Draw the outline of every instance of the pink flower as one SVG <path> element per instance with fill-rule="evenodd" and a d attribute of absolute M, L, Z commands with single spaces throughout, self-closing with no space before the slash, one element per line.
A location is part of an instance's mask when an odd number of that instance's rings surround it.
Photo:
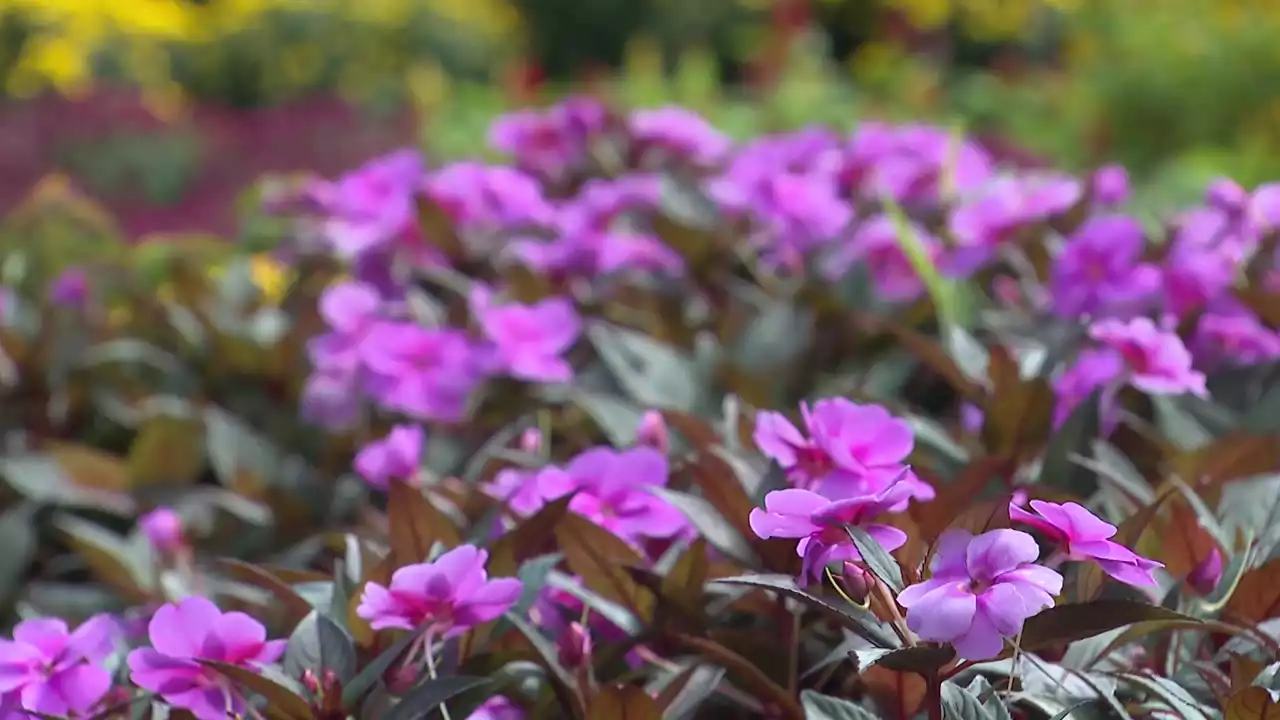
<path fill-rule="evenodd" d="M 422 452 L 425 435 L 421 427 L 416 425 L 396 425 L 384 439 L 371 442 L 363 447 L 354 458 L 354 468 L 369 485 L 385 491 L 391 481 L 406 481 L 416 476 L 420 469 Z"/>
<path fill-rule="evenodd" d="M 308 353 L 313 367 L 354 373 L 361 367 L 361 349 L 368 333 L 378 320 L 383 301 L 376 288 L 369 284 L 354 282 L 342 282 L 327 288 L 319 298 L 318 309 L 321 317 L 329 328 L 329 332 L 315 337 L 308 342 Z"/>
<path fill-rule="evenodd" d="M 1187 578 L 1187 582 L 1200 596 L 1206 596 L 1210 594 L 1216 589 L 1222 578 L 1224 571 L 1224 558 L 1222 552 L 1215 546 L 1210 551 L 1193 569 Z"/>
<path fill-rule="evenodd" d="M 526 714 L 524 710 L 504 696 L 495 696 L 486 701 L 471 714 L 465 720 L 525 720 Z"/>
<path fill-rule="evenodd" d="M 1059 573 L 1034 563 L 1039 555 L 1039 549 L 1031 536 L 1015 530 L 997 529 L 975 536 L 963 530 L 948 530 L 939 537 L 932 562 L 930 579 L 906 588 L 898 597 L 898 603 L 907 609 L 907 626 L 923 640 L 950 643 L 963 659 L 976 661 L 994 658 L 1003 650 L 1005 638 L 1016 638 L 1026 619 L 1054 605 L 1054 597 L 1062 591 L 1063 578 Z"/>
<path fill-rule="evenodd" d="M 471 392 L 484 379 L 482 360 L 466 334 L 458 330 L 426 328 L 411 322 L 382 322 L 374 326 L 366 339 L 366 363 L 370 375 L 366 383 L 369 393 L 387 409 L 401 412 L 418 420 L 452 422 L 460 420 L 465 414 Z"/>
<path fill-rule="evenodd" d="M 1125 215 L 1096 216 L 1084 222 L 1070 237 L 1062 253 L 1055 260 L 1052 270 L 1053 313 L 1063 317 L 1076 317 L 1082 315 L 1114 315 L 1127 316 L 1141 310 L 1157 297 L 1161 287 L 1161 276 L 1155 266 L 1141 261 L 1146 240 L 1142 225 Z"/>
<path fill-rule="evenodd" d="M 561 357 L 573 346 L 581 333 L 581 321 L 571 301 L 564 298 L 549 298 L 532 305 L 514 303 L 498 306 L 492 304 L 487 291 L 478 286 L 472 297 L 472 309 L 486 337 L 493 342 L 501 368 L 515 378 L 533 382 L 564 383 L 573 380 L 573 367 Z"/>
<path fill-rule="evenodd" d="M 534 178 L 516 169 L 502 166 L 489 166 L 474 162 L 459 162 L 445 167 L 429 177 L 424 184 L 426 194 L 441 206 L 459 228 L 476 231 L 495 231 L 549 225 L 553 216 L 553 209 L 543 196 L 541 187 Z"/>
<path fill-rule="evenodd" d="M 902 247 L 895 224 L 888 216 L 878 215 L 860 223 L 848 242 L 839 242 L 824 263 L 822 270 L 828 279 L 834 280 L 844 276 L 856 263 L 864 264 L 879 296 L 890 303 L 913 300 L 921 296 L 925 290 L 923 282 Z M 942 243 L 922 228 L 912 223 L 912 231 L 931 260 L 941 255 Z"/>
<path fill-rule="evenodd" d="M 666 422 L 662 414 L 655 410 L 648 410 L 643 414 L 637 430 L 636 439 L 637 443 L 651 447 L 665 454 L 670 450 L 670 437 Z"/>
<path fill-rule="evenodd" d="M 325 216 L 323 233 L 337 255 L 350 260 L 387 244 L 413 222 L 413 194 L 425 171 L 420 154 L 412 150 L 400 150 L 375 159 L 332 182 L 321 181 L 314 184 L 308 194 Z"/>
<path fill-rule="evenodd" d="M 505 501 L 510 510 L 520 516 L 528 516 L 535 513 L 544 506 L 546 502 L 567 493 L 562 477 L 562 472 L 557 468 L 547 468 L 539 471 L 513 468 L 504 468 L 495 475 L 492 481 L 482 487 L 483 492 L 496 499 Z"/>
<path fill-rule="evenodd" d="M 1175 332 L 1158 327 L 1150 318 L 1139 317 L 1127 321 L 1111 320 L 1100 321 L 1089 327 L 1090 336 L 1119 354 L 1127 365 L 1129 383 L 1146 393 L 1156 395 L 1172 395 L 1191 393 L 1202 396 L 1207 395 L 1205 375 L 1192 368 L 1192 355 Z"/>
<path fill-rule="evenodd" d="M 496 619 L 509 609 L 520 598 L 521 581 L 511 578 L 490 580 L 485 569 L 489 553 L 472 545 L 462 545 L 443 554 L 433 561 L 400 568 L 394 572 L 388 588 L 376 583 L 367 583 L 357 609 L 358 616 L 369 621 L 374 630 L 391 628 L 414 630 L 426 624 L 430 635 L 447 637 L 460 634 L 472 627 Z"/>
<path fill-rule="evenodd" d="M 1099 168 L 1093 175 L 1091 179 L 1092 197 L 1093 202 L 1100 207 L 1109 208 L 1117 207 L 1128 201 L 1132 193 L 1129 176 L 1124 167 L 1117 164 L 1110 164 Z"/>
<path fill-rule="evenodd" d="M 761 538 L 798 538 L 797 553 L 803 560 L 800 578 L 817 581 L 823 568 L 833 562 L 860 560 L 860 555 L 845 530 L 846 525 L 860 526 L 889 552 L 906 544 L 907 537 L 904 532 L 892 526 L 871 522 L 874 518 L 903 504 L 910 498 L 913 490 L 909 485 L 898 483 L 877 494 L 834 501 L 808 490 L 789 489 L 770 492 L 765 498 L 765 509 L 752 509 L 748 521 L 754 533 Z"/>
<path fill-rule="evenodd" d="M 174 552 L 185 545 L 182 517 L 170 507 L 160 507 L 141 517 L 138 522 L 139 529 L 157 551 L 168 553 Z"/>
<path fill-rule="evenodd" d="M 621 451 L 606 447 L 591 448 L 574 457 L 563 469 L 547 468 L 537 477 L 544 497 L 560 497 L 572 491 L 576 493 L 569 505 L 570 510 L 589 519 L 620 538 L 634 543 L 643 538 L 669 538 L 686 529 L 687 520 L 681 512 L 651 492 L 648 488 L 666 486 L 669 470 L 666 456 L 654 449 L 644 445 Z"/>
<path fill-rule="evenodd" d="M 12 714 L 5 717 L 29 717 L 18 709 L 56 716 L 89 714 L 110 689 L 112 682 L 111 674 L 101 665 L 112 652 L 113 622 L 107 615 L 98 615 L 84 622 L 73 633 L 61 619 L 43 618 L 22 621 L 15 626 L 12 640 L 0 640 L 0 693 Z"/>
<path fill-rule="evenodd" d="M 843 398 L 828 398 L 816 402 L 811 410 L 805 403 L 801 405 L 807 436 L 788 421 L 781 413 L 766 411 L 757 413 L 754 440 L 762 452 L 781 466 L 795 486 L 815 491 L 831 499 L 878 494 L 892 484 L 900 482 L 911 491 L 894 511 L 901 511 L 912 498 L 923 501 L 936 497 L 933 488 L 917 478 L 905 463 L 914 448 L 914 438 L 910 427 L 879 405 L 860 405 Z"/>
<path fill-rule="evenodd" d="M 1090 397 L 1095 390 L 1102 389 L 1100 413 L 1104 434 L 1109 434 L 1117 419 L 1113 392 L 1109 392 L 1113 383 L 1124 374 L 1124 360 L 1112 349 L 1089 348 L 1080 352 L 1075 361 L 1057 376 L 1052 383 L 1056 398 L 1053 420 L 1054 428 L 1061 427 L 1078 405 Z"/>
<path fill-rule="evenodd" d="M 635 110 L 628 119 L 630 134 L 643 151 L 656 150 L 673 158 L 687 160 L 698 165 L 710 166 L 716 164 L 730 150 L 731 142 L 725 135 L 695 112 L 678 106 L 666 106 L 662 108 Z"/>
<path fill-rule="evenodd" d="M 1241 307 L 1214 308 L 1204 313 L 1199 320 L 1193 340 L 1194 354 L 1198 365 L 1205 367 L 1257 365 L 1280 358 L 1280 334 L 1264 325 L 1251 310 Z"/>
<path fill-rule="evenodd" d="M 238 612 L 222 613 L 208 598 L 188 597 L 176 603 L 166 604 L 156 611 L 148 626 L 151 648 L 138 648 L 129 653 L 127 660 L 132 682 L 143 689 L 156 693 L 172 706 L 190 711 L 199 720 L 223 720 L 229 711 L 244 712 L 244 701 L 231 683 L 215 671 L 204 666 L 200 661 L 215 661 L 252 669 L 278 660 L 285 650 L 286 640 L 267 641 L 264 626 L 248 615 Z"/>
<path fill-rule="evenodd" d="M 1060 504 L 1032 499 L 1029 504 L 1034 512 L 1030 512 L 1012 503 L 1008 506 L 1012 522 L 1029 525 L 1039 530 L 1057 544 L 1068 560 L 1080 561 L 1093 560 L 1106 573 L 1119 581 L 1136 586 L 1156 586 L 1156 581 L 1152 574 L 1153 569 L 1164 566 L 1160 563 L 1143 558 L 1121 545 L 1109 540 L 1117 531 L 1116 527 L 1098 518 L 1081 505 L 1073 502 Z"/>

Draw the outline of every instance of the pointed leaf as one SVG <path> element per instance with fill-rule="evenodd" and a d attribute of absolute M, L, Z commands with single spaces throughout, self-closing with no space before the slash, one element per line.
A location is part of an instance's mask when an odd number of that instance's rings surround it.
<path fill-rule="evenodd" d="M 409 691 L 385 716 L 385 720 L 420 720 L 452 698 L 462 693 L 490 682 L 484 678 L 456 676 L 428 680 Z"/>
<path fill-rule="evenodd" d="M 662 714 L 656 702 L 639 687 L 630 685 L 603 688 L 592 697 L 587 715 L 588 720 L 662 720 Z"/>
<path fill-rule="evenodd" d="M 801 700 L 805 713 L 806 720 L 876 720 L 878 715 L 850 701 L 820 694 L 812 690 L 804 690 L 801 694 Z"/>
<path fill-rule="evenodd" d="M 630 610 L 642 623 L 651 620 L 655 599 L 652 593 L 638 584 L 623 568 L 630 566 L 643 568 L 647 564 L 637 551 L 621 539 L 581 516 L 570 514 L 563 517 L 555 532 L 569 568 L 582 579 L 584 585 L 606 598 L 619 603 Z"/>
<path fill-rule="evenodd" d="M 308 702 L 290 690 L 270 679 L 250 669 L 225 663 L 203 660 L 202 664 L 216 671 L 231 680 L 242 689 L 258 694 L 267 700 L 275 717 L 291 720 L 311 720 L 313 716 Z"/>
<path fill-rule="evenodd" d="M 759 561 L 751 547 L 736 527 L 722 516 L 707 499 L 662 487 L 650 487 L 649 490 L 683 513 L 699 534 L 703 538 L 718 550 L 734 560 L 748 566 L 755 566 Z"/>
<path fill-rule="evenodd" d="M 326 670 L 332 670 L 344 685 L 354 676 L 357 668 L 357 657 L 352 638 L 336 622 L 318 611 L 312 611 L 295 629 L 289 638 L 283 666 L 291 676 L 300 676 L 306 670 L 311 670 L 319 677 L 323 677 Z"/>
<path fill-rule="evenodd" d="M 1047 646 L 1076 641 L 1135 623 L 1170 620 L 1198 623 L 1197 619 L 1157 606 L 1122 600 L 1095 600 L 1090 602 L 1057 606 L 1046 610 L 1028 619 L 1023 628 L 1021 647 L 1030 652 Z"/>
<path fill-rule="evenodd" d="M 893 649 L 899 646 L 897 639 L 869 612 L 844 603 L 839 605 L 811 594 L 800 588 L 792 577 L 781 575 L 748 575 L 739 577 L 716 579 L 711 584 L 747 586 L 773 591 L 794 599 L 825 614 L 851 631 L 879 648 Z"/>
<path fill-rule="evenodd" d="M 874 575 L 892 589 L 895 594 L 902 591 L 904 587 L 901 569 L 895 559 L 872 537 L 862 528 L 850 525 L 845 528 L 862 558 L 863 562 Z"/>
<path fill-rule="evenodd" d="M 941 685 L 942 717 L 946 720 L 995 720 L 994 715 L 985 708 L 978 699 L 955 683 L 948 682 Z"/>
<path fill-rule="evenodd" d="M 955 658 L 955 650 L 949 646 L 934 647 L 922 645 L 891 650 L 879 649 L 856 650 L 849 654 L 855 659 L 858 672 L 876 665 L 899 672 L 912 672 L 925 676 L 937 670 Z"/>
<path fill-rule="evenodd" d="M 391 552 L 396 568 L 424 562 L 429 558 L 432 548 L 438 542 L 449 548 L 457 547 L 462 542 L 457 528 L 447 516 L 431 504 L 418 488 L 403 482 L 394 482 L 390 484 L 388 500 L 388 518 Z"/>
<path fill-rule="evenodd" d="M 240 582 L 260 588 L 270 593 L 286 612 L 290 631 L 313 611 L 313 606 L 296 592 L 290 585 L 263 568 L 234 558 L 218 558 L 215 562 L 219 569 L 228 576 Z"/>

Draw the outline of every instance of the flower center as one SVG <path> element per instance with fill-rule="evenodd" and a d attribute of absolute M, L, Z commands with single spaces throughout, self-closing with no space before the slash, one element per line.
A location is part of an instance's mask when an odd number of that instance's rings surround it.
<path fill-rule="evenodd" d="M 796 447 L 795 450 L 797 458 L 795 468 L 808 479 L 815 481 L 823 477 L 834 469 L 834 464 L 828 454 L 819 448 L 809 447 Z"/>
<path fill-rule="evenodd" d="M 979 579 L 973 579 L 961 585 L 961 589 L 968 593 L 976 596 L 981 595 L 991 588 L 991 582 Z"/>

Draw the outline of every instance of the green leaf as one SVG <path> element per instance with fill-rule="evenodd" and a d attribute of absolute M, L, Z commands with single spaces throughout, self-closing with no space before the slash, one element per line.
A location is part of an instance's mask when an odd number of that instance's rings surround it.
<path fill-rule="evenodd" d="M 800 699 L 805 712 L 805 720 L 875 720 L 878 716 L 874 713 L 853 702 L 820 694 L 812 690 L 804 690 L 801 694 Z"/>
<path fill-rule="evenodd" d="M 429 680 L 413 689 L 401 699 L 385 717 L 385 720 L 418 720 L 456 696 L 471 689 L 489 683 L 488 679 L 462 676 L 454 676 Z"/>
<path fill-rule="evenodd" d="M 649 490 L 683 513 L 703 538 L 714 547 L 731 559 L 748 566 L 756 566 L 759 561 L 748 542 L 729 521 L 722 516 L 711 503 L 704 498 L 661 487 L 651 487 Z"/>
<path fill-rule="evenodd" d="M 1195 618 L 1158 606 L 1123 600 L 1095 600 L 1090 602 L 1062 605 L 1050 608 L 1028 619 L 1023 628 L 1021 646 L 1023 650 L 1031 651 L 1047 646 L 1076 641 L 1131 624 L 1158 621 L 1182 621 L 1195 624 L 1200 622 Z"/>
<path fill-rule="evenodd" d="M 895 636 L 870 612 L 851 606 L 839 607 L 800 588 L 792 577 L 784 575 L 748 575 L 737 577 L 718 579 L 708 584 L 747 586 L 773 591 L 796 600 L 824 613 L 851 631 L 879 648 L 894 649 L 900 646 Z"/>
<path fill-rule="evenodd" d="M 302 698 L 290 690 L 270 679 L 252 670 L 239 666 L 215 661 L 201 660 L 202 664 L 217 671 L 232 681 L 242 689 L 260 695 L 267 700 L 273 717 L 291 720 L 311 720 L 313 716 L 309 704 Z"/>
<path fill-rule="evenodd" d="M 996 720 L 994 715 L 983 706 L 981 702 L 965 689 L 952 682 L 945 682 L 941 688 L 942 715 L 945 720 Z"/>
<path fill-rule="evenodd" d="M 391 666 L 401 657 L 411 644 L 421 637 L 429 628 L 429 623 L 424 623 L 421 627 L 408 633 L 372 660 L 343 687 L 342 702 L 344 707 L 355 707 L 366 692 L 374 686 Z"/>
<path fill-rule="evenodd" d="M 890 650 L 882 649 L 872 649 L 854 650 L 849 654 L 855 661 L 859 673 L 873 666 L 878 665 L 890 670 L 926 675 L 935 671 L 956 657 L 955 650 L 949 646 L 935 647 L 923 645 Z"/>
<path fill-rule="evenodd" d="M 701 406 L 707 385 L 706 378 L 693 358 L 668 345 L 658 342 L 646 335 L 630 329 L 603 323 L 589 327 L 587 333 L 605 365 L 630 397 L 646 407 L 691 411 Z"/>
<path fill-rule="evenodd" d="M 904 589 L 904 583 L 900 568 L 896 560 L 872 537 L 863 529 L 856 526 L 850 525 L 845 527 L 848 534 L 862 558 L 863 562 L 874 575 L 892 589 L 896 595 Z"/>
<path fill-rule="evenodd" d="M 304 670 L 313 670 L 319 678 L 323 676 L 325 670 L 332 670 L 341 682 L 345 684 L 354 676 L 357 668 L 357 656 L 351 636 L 329 617 L 317 611 L 312 611 L 295 629 L 289 638 L 283 665 L 290 676 L 300 676 Z"/>
<path fill-rule="evenodd" d="M 1046 447 L 1039 477 L 1039 483 L 1048 487 L 1061 490 L 1082 497 L 1090 497 L 1097 489 L 1096 473 L 1073 461 L 1073 456 L 1080 455 L 1087 456 L 1090 443 L 1099 436 L 1101 391 L 1095 391 L 1084 401 L 1074 408 L 1064 423 L 1050 439 Z"/>

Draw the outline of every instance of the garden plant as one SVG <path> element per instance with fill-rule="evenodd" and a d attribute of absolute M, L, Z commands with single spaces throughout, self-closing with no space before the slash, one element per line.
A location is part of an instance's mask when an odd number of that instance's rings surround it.
<path fill-rule="evenodd" d="M 149 247 L 82 256 L 67 270 L 25 244 L 1 244 L 5 512 L 0 515 L 0 598 L 14 625 L 0 647 L 2 718 L 502 719 L 647 720 L 687 718 L 1032 720 L 1271 718 L 1280 713 L 1280 523 L 1280 282 L 1276 262 L 1280 183 L 1249 190 L 1225 178 L 1211 183 L 1199 204 L 1157 215 L 1131 212 L 1126 171 L 1107 165 L 1084 177 L 1013 165 L 943 127 L 862 122 L 850 134 L 818 127 L 737 142 L 679 106 L 624 112 L 578 96 L 549 108 L 506 114 L 492 124 L 489 143 L 509 161 L 435 163 L 411 149 L 376 158 L 338 178 L 302 178 L 262 192 L 262 220 L 281 240 L 271 254 L 247 258 L 227 244 Z M 43 198 L 8 219 L 0 235 L 108 242 L 109 222 L 77 203 Z"/>

